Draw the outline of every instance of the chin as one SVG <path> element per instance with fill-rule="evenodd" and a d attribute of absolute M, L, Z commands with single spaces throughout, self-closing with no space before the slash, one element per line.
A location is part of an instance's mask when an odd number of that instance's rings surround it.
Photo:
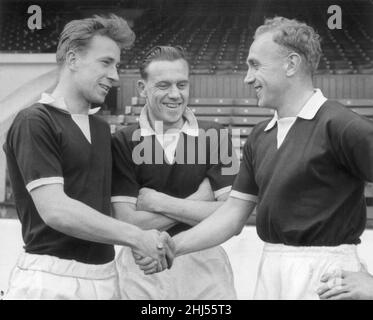
<path fill-rule="evenodd" d="M 106 96 L 104 97 L 96 97 L 92 98 L 90 102 L 94 104 L 103 104 L 105 100 Z"/>

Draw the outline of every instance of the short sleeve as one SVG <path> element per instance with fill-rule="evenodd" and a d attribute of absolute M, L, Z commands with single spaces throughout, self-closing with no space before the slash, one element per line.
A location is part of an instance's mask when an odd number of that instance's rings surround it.
<path fill-rule="evenodd" d="M 7 143 L 15 158 L 24 182 L 28 191 L 42 185 L 54 183 L 63 183 L 63 179 L 62 160 L 60 148 L 58 141 L 58 133 L 53 128 L 52 123 L 40 116 L 25 114 L 20 114 L 15 120 L 9 131 L 7 138 Z"/>
<path fill-rule="evenodd" d="M 209 146 L 211 151 L 209 154 L 209 160 L 208 169 L 206 175 L 209 179 L 212 188 L 214 192 L 215 198 L 217 198 L 221 195 L 227 192 L 230 192 L 235 178 L 239 168 L 239 161 L 233 147 L 231 135 L 227 129 L 223 127 L 219 129 L 208 129 L 211 130 L 215 130 L 215 133 L 209 135 L 210 141 Z"/>
<path fill-rule="evenodd" d="M 340 149 L 338 153 L 338 156 L 345 167 L 348 167 L 352 174 L 364 181 L 373 182 L 373 122 L 363 118 L 357 118 L 349 123 L 343 130 L 340 136 L 338 145 Z"/>
<path fill-rule="evenodd" d="M 231 194 L 232 197 L 235 197 L 243 200 L 247 200 L 257 202 L 258 191 L 258 187 L 255 181 L 255 175 L 253 165 L 253 157 L 252 152 L 251 141 L 252 135 L 250 135 L 247 140 L 243 148 L 243 157 L 238 174 L 234 182 Z"/>
<path fill-rule="evenodd" d="M 125 134 L 120 131 L 114 135 L 112 139 L 112 156 L 113 160 L 112 181 L 112 193 L 111 202 L 125 202 L 136 203 L 136 201 L 140 187 L 136 175 L 135 164 L 132 158 L 132 150 L 129 143 L 126 138 Z"/>

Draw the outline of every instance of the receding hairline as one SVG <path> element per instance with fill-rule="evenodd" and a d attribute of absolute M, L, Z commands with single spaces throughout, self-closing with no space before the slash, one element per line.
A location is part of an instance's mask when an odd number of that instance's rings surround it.
<path fill-rule="evenodd" d="M 144 69 L 146 77 L 142 79 L 147 80 L 148 76 L 149 67 L 153 64 L 157 62 L 167 62 L 172 63 L 182 61 L 184 62 L 187 68 L 188 76 L 190 75 L 190 69 L 188 61 L 184 58 L 182 57 L 175 59 L 168 59 L 165 57 L 160 57 L 150 61 L 150 62 Z"/>
<path fill-rule="evenodd" d="M 255 43 L 257 44 L 260 39 L 261 38 L 265 37 L 265 42 L 274 44 L 276 48 L 276 52 L 281 56 L 285 56 L 288 51 L 289 53 L 289 49 L 285 46 L 282 45 L 278 43 L 274 40 L 275 34 L 274 30 L 269 30 L 260 34 L 256 37 L 254 39 L 250 47 L 247 59 L 246 58 L 246 63 L 250 62 L 248 61 L 254 59 L 256 60 L 257 58 L 256 56 L 252 58 L 249 59 L 250 54 L 252 47 Z M 259 52 L 259 54 L 261 54 L 262 55 L 263 54 Z"/>

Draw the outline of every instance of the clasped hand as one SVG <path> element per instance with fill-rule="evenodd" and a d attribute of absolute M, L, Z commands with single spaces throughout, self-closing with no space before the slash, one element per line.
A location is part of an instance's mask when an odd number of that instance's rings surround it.
<path fill-rule="evenodd" d="M 133 249 L 132 248 L 132 252 L 135 262 L 145 274 L 151 274 L 163 271 L 167 268 L 171 268 L 173 261 L 175 253 L 175 246 L 173 241 L 169 234 L 165 231 L 161 232 L 157 230 L 150 230 L 148 231 L 144 231 L 144 235 L 140 240 L 140 244 L 139 248 Z"/>

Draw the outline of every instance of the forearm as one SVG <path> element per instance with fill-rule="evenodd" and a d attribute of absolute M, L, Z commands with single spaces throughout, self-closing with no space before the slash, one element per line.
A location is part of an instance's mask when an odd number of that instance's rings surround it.
<path fill-rule="evenodd" d="M 195 225 L 205 219 L 211 214 L 219 208 L 225 202 L 221 201 L 204 201 L 196 200 L 182 199 L 170 196 L 163 194 L 163 200 L 159 204 L 159 211 L 165 215 L 169 217 L 177 220 L 191 225 Z"/>
<path fill-rule="evenodd" d="M 49 204 L 47 209 L 41 208 L 39 210 L 48 210 L 55 214 L 46 216 L 46 224 L 58 231 L 67 235 L 85 240 L 109 244 L 114 244 L 128 246 L 132 248 L 136 247 L 138 239 L 141 235 L 141 231 L 138 227 L 117 220 L 111 217 L 106 216 L 81 202 L 66 196 Z"/>
<path fill-rule="evenodd" d="M 176 254 L 180 255 L 209 248 L 215 246 L 224 242 L 241 231 L 256 204 L 252 202 L 229 198 L 219 209 L 204 220 L 188 231 L 177 234 L 174 238 L 176 246 Z"/>
<path fill-rule="evenodd" d="M 114 209 L 115 217 L 120 220 L 134 225 L 144 230 L 152 229 L 156 229 L 161 231 L 166 230 L 175 225 L 177 222 L 176 220 L 161 214 L 152 213 L 152 212 L 143 211 L 127 210 L 124 214 L 124 210 Z"/>

